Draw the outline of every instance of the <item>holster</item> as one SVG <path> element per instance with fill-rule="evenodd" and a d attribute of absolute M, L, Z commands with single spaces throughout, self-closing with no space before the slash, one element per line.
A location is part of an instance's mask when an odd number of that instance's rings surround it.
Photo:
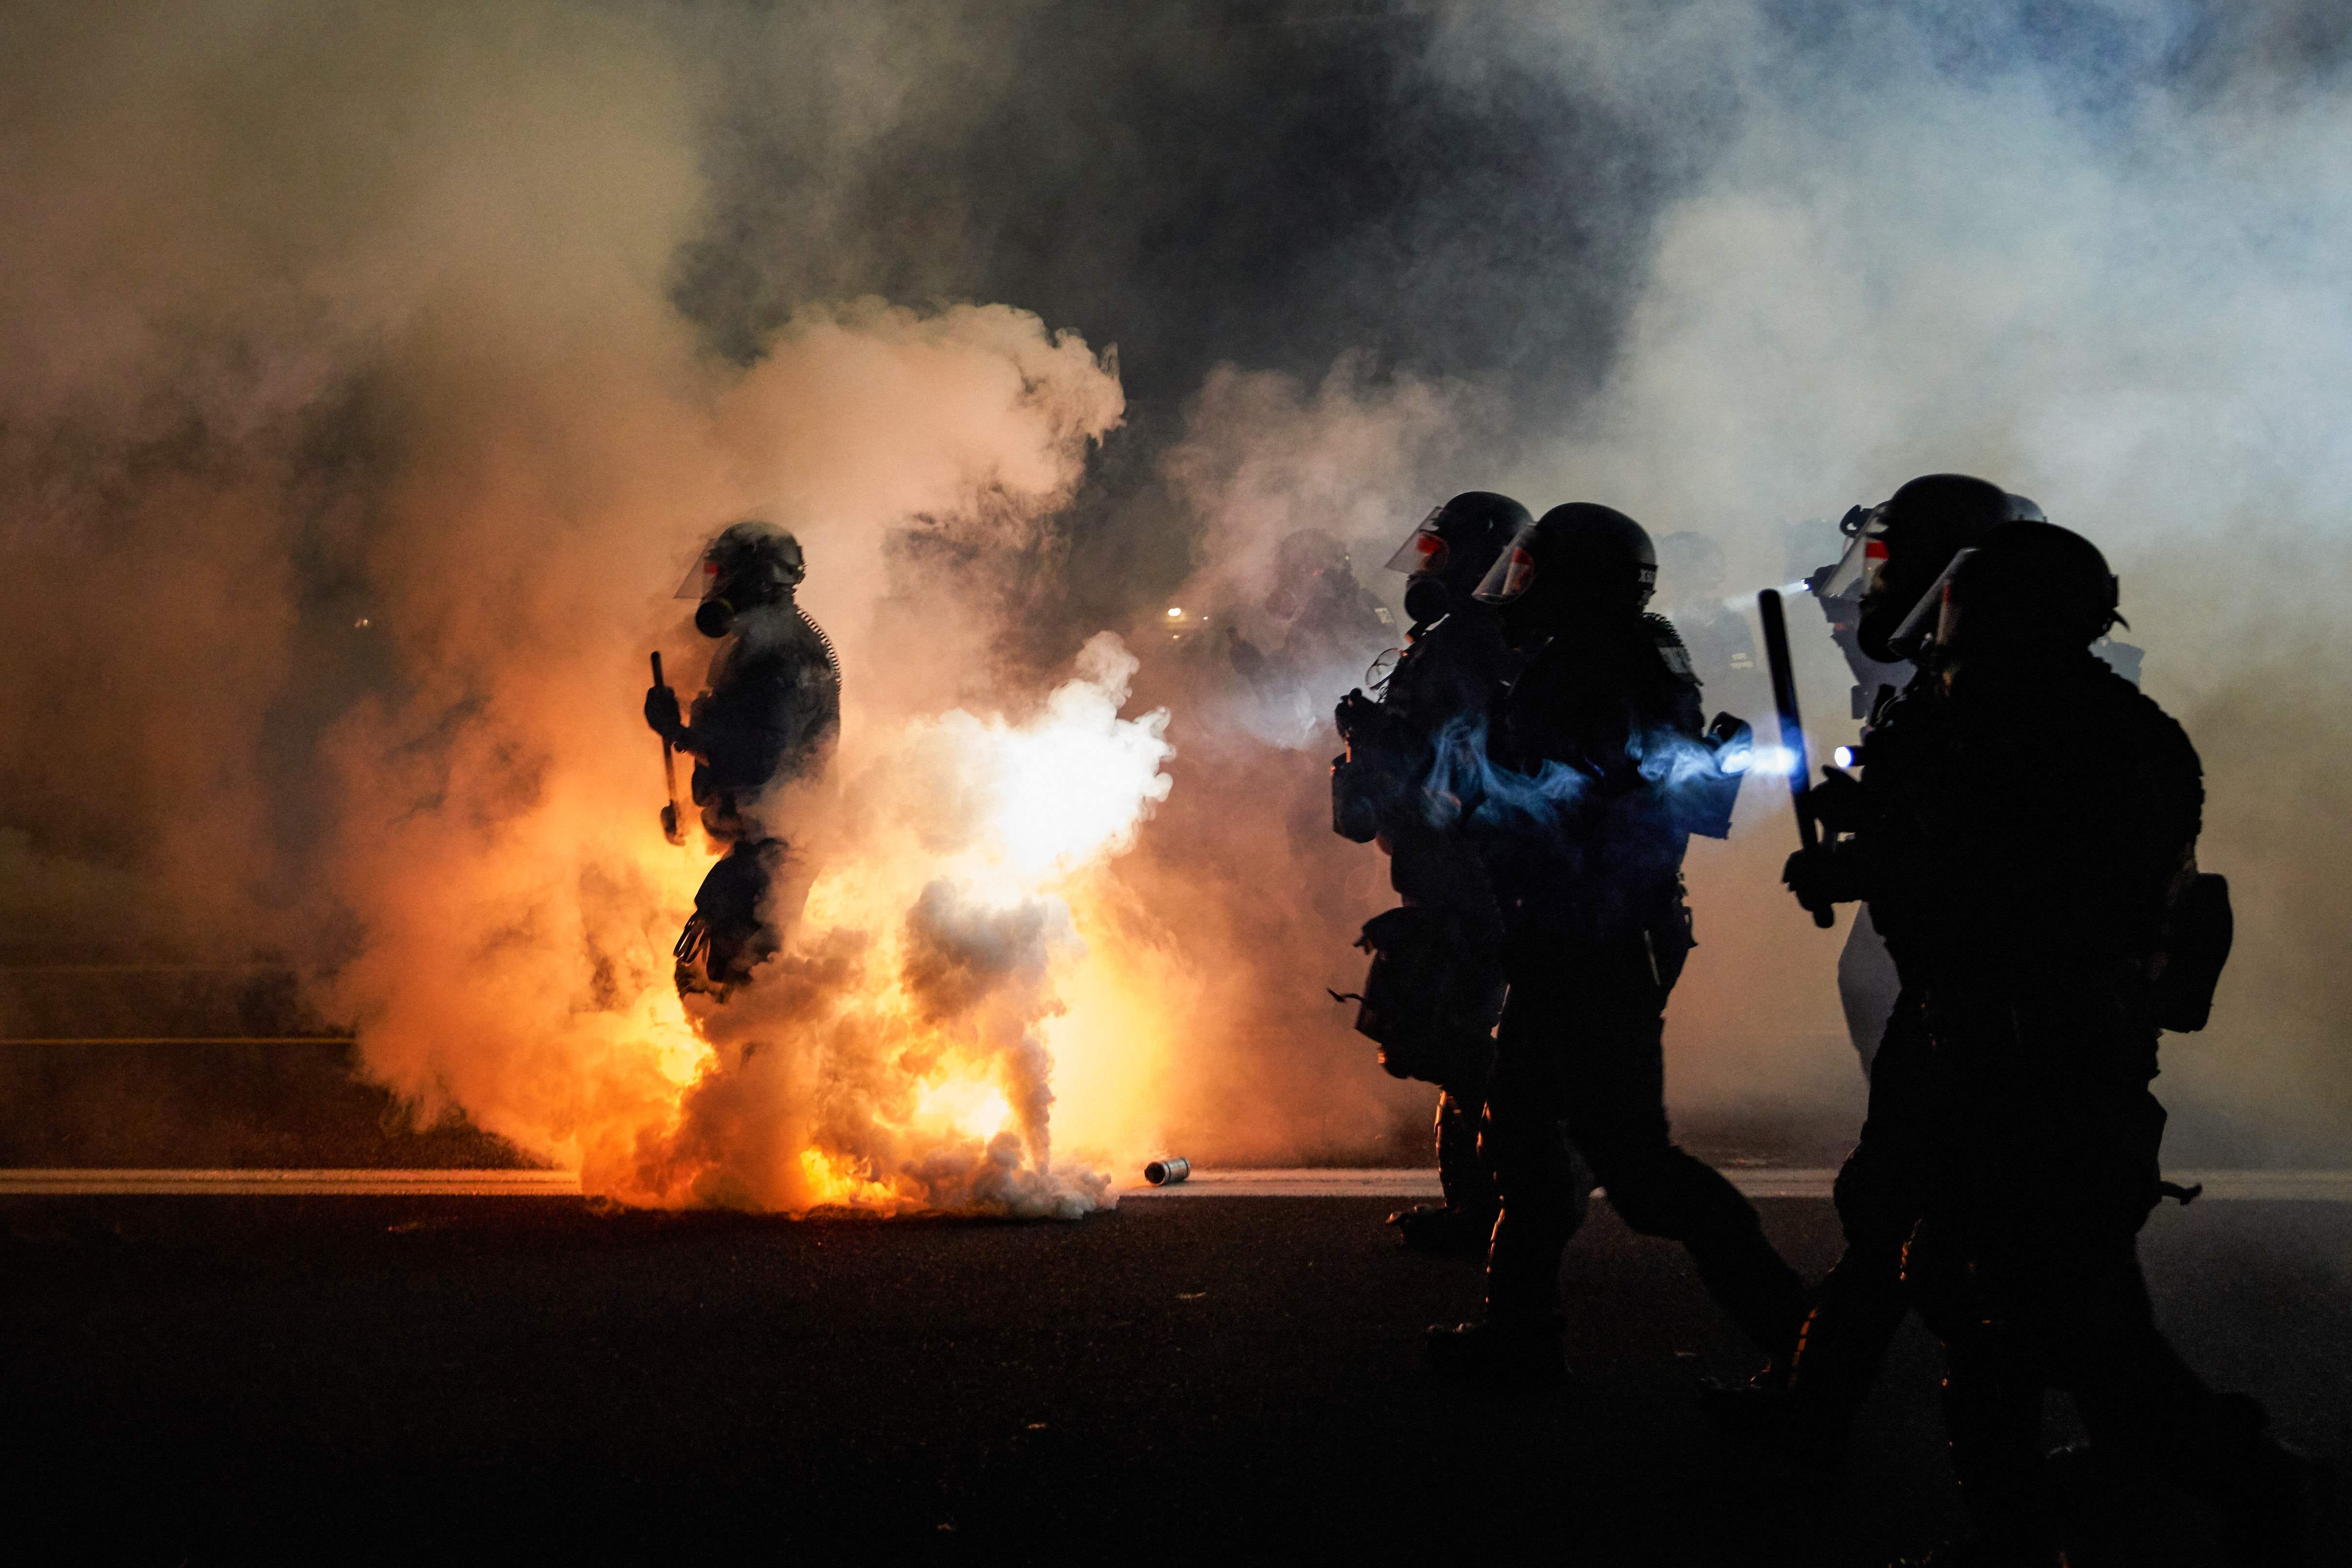
<path fill-rule="evenodd" d="M 1339 705 L 1335 717 L 1348 749 L 1331 763 L 1333 831 L 1355 843 L 1371 842 L 1389 821 L 1407 807 L 1415 788 L 1428 772 L 1430 746 L 1412 726 L 1378 703 L 1352 691 Z"/>
<path fill-rule="evenodd" d="M 2160 1028 L 2180 1032 L 2200 1031 L 2209 1020 L 2218 982 L 2233 945 L 2234 923 L 2226 878 L 2210 872 L 2191 876 L 2168 910 L 2158 952 L 2150 971 L 2150 1020 Z"/>
<path fill-rule="evenodd" d="M 1371 954 L 1354 1027 L 1380 1045 L 1379 1061 L 1390 1075 L 1439 1083 L 1462 1083 L 1483 1079 L 1503 998 L 1502 973 L 1493 955 L 1472 951 L 1451 921 L 1429 908 L 1407 904 L 1382 913 L 1364 925 L 1357 945 Z"/>

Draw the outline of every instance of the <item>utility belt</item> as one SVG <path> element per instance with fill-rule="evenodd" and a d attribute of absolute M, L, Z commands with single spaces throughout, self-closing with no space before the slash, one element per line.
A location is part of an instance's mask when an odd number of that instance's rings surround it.
<path fill-rule="evenodd" d="M 2144 1005 L 2120 987 L 2094 985 L 2044 989 L 1946 981 L 1925 986 L 1925 1016 L 1930 1049 L 1949 1082 L 1986 1085 L 1988 1093 L 2032 1094 L 2038 1089 L 2093 1098 L 2144 1087 L 2157 1073 L 2157 1030 L 2144 1016 Z"/>

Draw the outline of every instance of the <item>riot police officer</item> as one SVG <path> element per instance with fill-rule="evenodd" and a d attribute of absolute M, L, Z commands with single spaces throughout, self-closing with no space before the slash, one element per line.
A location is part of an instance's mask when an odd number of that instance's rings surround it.
<path fill-rule="evenodd" d="M 1872 925 L 1869 907 L 1857 913 L 1838 966 L 1842 998 L 1871 1083 L 1865 1121 L 1836 1182 L 1834 1195 L 1845 1242 L 1843 1255 L 1816 1289 L 1785 1390 L 1775 1382 L 1723 1391 L 1716 1414 L 1735 1424 L 1759 1423 L 1825 1460 L 1833 1460 L 1908 1309 L 1900 1279 L 1903 1249 L 1921 1212 L 1924 1188 L 1935 1169 L 1926 1131 L 1933 1120 L 1922 1059 L 1926 1048 L 1916 993 L 1903 989 L 1898 963 Z M 1808 582 L 1857 676 L 1856 708 L 1870 710 L 1862 752 L 1882 784 L 1899 764 L 1900 721 L 1920 679 L 1911 659 L 1930 630 L 1919 617 L 1956 553 L 1977 543 L 2011 515 L 2014 498 L 1991 482 L 1965 475 L 1936 474 L 1912 479 L 1875 509 L 1853 509 L 1843 527 L 1850 541 L 1843 558 Z M 1812 793 L 1813 808 L 1831 836 L 1849 826 L 1854 791 L 1852 776 L 1833 772 Z"/>
<path fill-rule="evenodd" d="M 808 867 L 805 851 L 775 832 L 761 816 L 762 798 L 777 784 L 820 774 L 829 757 L 840 726 L 840 669 L 829 639 L 796 604 L 795 591 L 806 574 L 803 552 L 792 533 L 763 521 L 747 520 L 726 528 L 711 541 L 678 595 L 700 598 L 693 622 L 702 636 L 724 641 L 687 723 L 671 688 L 657 684 L 646 695 L 645 718 L 656 733 L 697 759 L 690 787 L 707 834 L 728 847 L 696 893 L 695 909 L 677 945 L 677 981 L 682 995 L 701 991 L 723 1000 L 773 952 L 807 892 Z"/>
<path fill-rule="evenodd" d="M 2192 887 L 2203 793 L 2199 759 L 2179 725 L 2089 651 L 2116 618 L 2116 582 L 2089 542 L 2045 522 L 2015 520 L 1993 528 L 1947 573 L 1931 643 L 1912 649 L 1930 671 L 1873 736 L 1849 836 L 1790 863 L 1790 882 L 1807 903 L 1870 899 L 1916 1003 L 1910 1136 L 1927 1153 L 1904 1269 L 1914 1298 L 1947 1347 L 1947 1430 L 1977 1540 L 1943 1562 L 2058 1563 L 2059 1540 L 2037 1438 L 2044 1388 L 2069 1389 L 2094 1442 L 2114 1463 L 2215 1504 L 2245 1562 L 2297 1561 L 2305 1466 L 2263 1436 L 2259 1406 L 2208 1389 L 2157 1333 L 2135 1238 L 2158 1197 L 2163 1110 L 2151 1093 L 2159 1026 L 2200 1024 L 2219 963 L 2209 963 L 2201 998 L 2179 994 L 2179 960 L 2212 944 L 2179 918 Z"/>
<path fill-rule="evenodd" d="M 1875 924 L 1875 905 L 1865 904 L 1855 918 L 1838 967 L 1841 993 L 1871 1080 L 1866 1120 L 1834 1187 L 1846 1250 L 1816 1290 L 1781 1409 L 1768 1387 L 1732 1392 L 1762 1397 L 1717 1402 L 1717 1413 L 1736 1422 L 1759 1421 L 1832 1462 L 1909 1307 L 1900 1282 L 1903 1253 L 1942 1162 L 1969 1156 L 1936 1144 L 1937 1115 L 1919 992 Z M 1911 479 L 1879 507 L 1848 514 L 1849 548 L 1842 563 L 1815 575 L 1811 584 L 1859 679 L 1880 674 L 1905 678 L 1900 692 L 1883 680 L 1875 689 L 1861 752 L 1882 794 L 1896 789 L 1907 757 L 1903 722 L 1932 700 L 1933 674 L 1914 662 L 1934 639 L 1941 582 L 1955 560 L 2007 522 L 2042 520 L 2034 502 L 1971 476 L 1939 474 Z M 1853 828 L 1857 791 L 1850 775 L 1832 773 L 1812 795 L 1830 836 Z M 2102 628 L 2097 650 L 2116 647 Z"/>
<path fill-rule="evenodd" d="M 1366 945 L 1416 939 L 1444 948 L 1444 957 L 1415 966 L 1421 983 L 1461 993 L 1462 1005 L 1439 996 L 1424 999 L 1422 1049 L 1384 1040 L 1381 1062 L 1392 1073 L 1438 1083 L 1435 1142 L 1444 1202 L 1401 1210 L 1388 1216 L 1407 1245 L 1427 1251 L 1484 1254 L 1500 1203 L 1478 1145 L 1501 987 L 1499 913 L 1482 863 L 1463 830 L 1458 800 L 1434 804 L 1422 786 L 1438 745 L 1462 726 L 1484 726 L 1517 665 L 1493 609 L 1475 597 L 1476 587 L 1504 547 L 1533 521 L 1524 505 L 1504 495 L 1471 490 L 1431 510 L 1385 565 L 1406 575 L 1407 644 L 1375 705 L 1359 690 L 1341 701 L 1336 718 L 1351 754 L 1334 763 L 1335 826 L 1349 837 L 1374 836 L 1391 856 L 1391 884 L 1420 921 L 1389 921 Z M 1372 799 L 1351 801 L 1370 775 Z M 1354 753 L 1377 748 L 1391 753 L 1377 759 Z"/>
<path fill-rule="evenodd" d="M 1979 542 L 1986 531 L 2001 521 L 2048 521 L 2042 509 L 2027 497 L 2009 492 L 1996 497 L 1993 486 L 1968 475 L 1928 475 L 1911 480 L 1878 507 L 1852 507 L 1838 526 L 1848 542 L 1839 560 L 1816 570 L 1805 581 L 1853 676 L 1851 716 L 1863 721 L 1913 679 L 1917 670 L 1906 653 L 1888 645 L 1903 619 L 1957 552 Z M 1901 989 L 1894 964 L 1866 908 L 1856 912 L 1839 959 L 1838 984 L 1848 1031 L 1865 1076 L 1870 1073 Z M 2143 650 L 2105 636 L 2093 647 L 2095 655 L 2137 686 Z M 1864 600 L 1870 603 L 1873 641 L 1866 650 L 1862 641 Z"/>
<path fill-rule="evenodd" d="M 1663 1011 L 1693 940 L 1679 870 L 1690 831 L 1726 832 L 1738 780 L 1717 752 L 1745 731 L 1727 715 L 1706 729 L 1685 652 L 1669 623 L 1643 612 L 1655 584 L 1656 556 L 1647 534 L 1633 519 L 1601 505 L 1557 506 L 1509 544 L 1478 590 L 1529 660 L 1507 694 L 1479 813 L 1505 923 L 1503 960 L 1509 984 L 1488 1095 L 1488 1123 L 1503 1203 L 1489 1254 L 1485 1321 L 1429 1331 L 1428 1350 L 1439 1368 L 1470 1376 L 1524 1383 L 1561 1378 L 1559 1266 L 1577 1215 L 1563 1130 L 1634 1230 L 1683 1241 L 1716 1298 L 1770 1356 L 1788 1355 L 1804 1305 L 1799 1279 L 1766 1240 L 1754 1209 L 1728 1181 L 1672 1142 L 1663 1099 Z"/>

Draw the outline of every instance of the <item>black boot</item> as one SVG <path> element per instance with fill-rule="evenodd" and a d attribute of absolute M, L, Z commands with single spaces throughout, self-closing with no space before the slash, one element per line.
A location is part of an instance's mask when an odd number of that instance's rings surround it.
<path fill-rule="evenodd" d="M 2294 1568 L 2308 1561 L 2314 1523 L 2332 1504 L 2336 1479 L 2332 1466 L 2289 1449 L 2269 1435 L 2267 1413 L 2250 1396 L 2228 1393 L 2213 1399 L 2217 1426 L 2227 1434 L 2211 1461 L 2208 1486 L 2221 1515 L 2227 1562 L 2263 1568 Z"/>
<path fill-rule="evenodd" d="M 1557 1389 L 1570 1378 L 1562 1346 L 1562 1324 L 1556 1320 L 1524 1322 L 1508 1321 L 1432 1326 L 1425 1331 L 1424 1347 L 1432 1367 L 1443 1374 L 1491 1387 L 1538 1390 Z"/>

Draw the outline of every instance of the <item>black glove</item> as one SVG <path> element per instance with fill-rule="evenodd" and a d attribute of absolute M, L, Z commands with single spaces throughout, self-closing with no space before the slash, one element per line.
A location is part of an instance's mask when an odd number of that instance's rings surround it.
<path fill-rule="evenodd" d="M 644 714 L 648 726 L 656 733 L 675 745 L 682 740 L 685 731 L 676 693 L 668 685 L 657 685 L 649 689 L 645 700 Z"/>
<path fill-rule="evenodd" d="M 1823 766 L 1822 781 L 1807 792 L 1807 806 L 1825 832 L 1834 834 L 1854 832 L 1862 826 L 1862 783 L 1852 774 L 1836 767 Z"/>
<path fill-rule="evenodd" d="M 1784 866 L 1783 880 L 1805 910 L 1816 912 L 1831 909 L 1836 902 L 1853 901 L 1864 897 L 1855 857 L 1832 846 L 1822 846 L 1810 851 L 1801 849 L 1790 855 Z"/>
<path fill-rule="evenodd" d="M 1355 732 L 1366 723 L 1368 715 L 1377 718 L 1380 708 L 1359 689 L 1353 689 L 1339 700 L 1334 710 L 1334 726 L 1343 741 L 1351 741 Z"/>

